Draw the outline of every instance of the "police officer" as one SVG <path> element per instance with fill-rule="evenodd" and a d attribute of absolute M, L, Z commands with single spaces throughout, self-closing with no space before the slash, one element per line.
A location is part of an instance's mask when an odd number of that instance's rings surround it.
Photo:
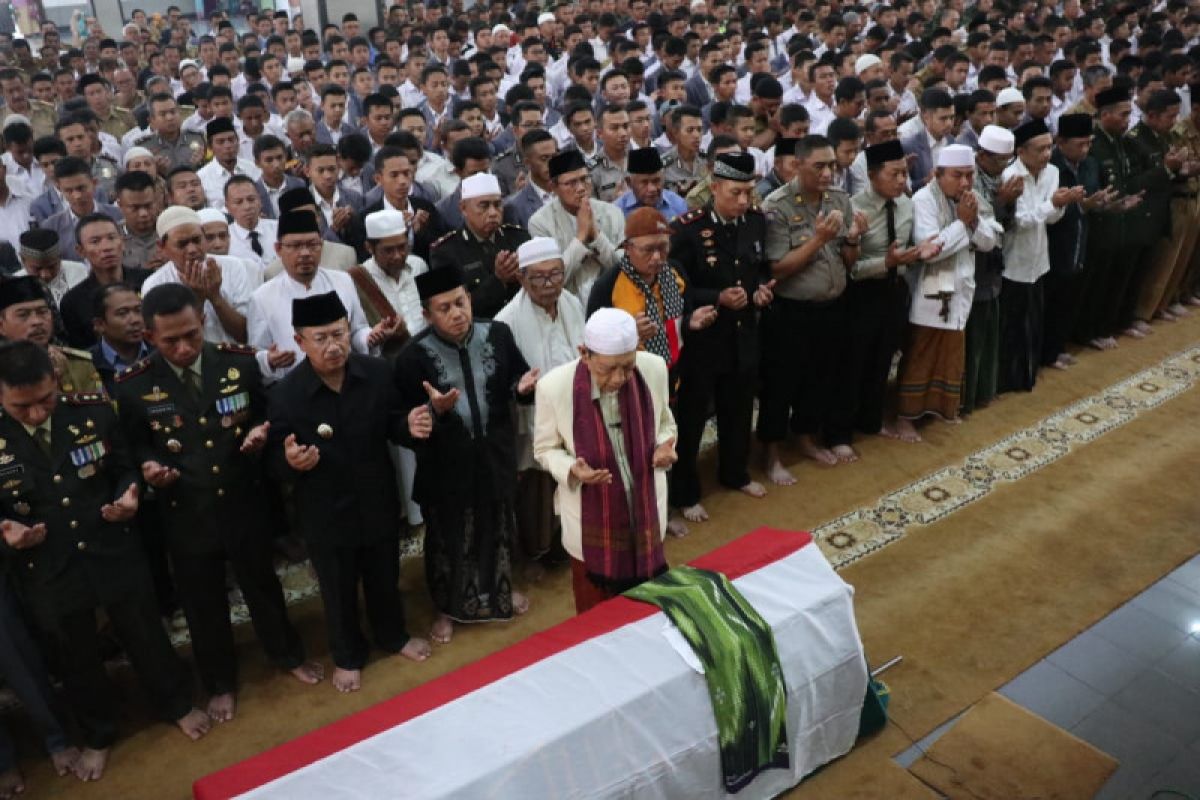
<path fill-rule="evenodd" d="M 78 93 L 86 98 L 89 106 L 96 115 L 100 130 L 119 140 L 130 130 L 138 126 L 132 111 L 113 104 L 113 92 L 105 79 L 97 73 L 87 73 L 78 80 Z"/>
<path fill-rule="evenodd" d="M 10 340 L 29 340 L 48 350 L 61 391 L 65 393 L 104 393 L 103 382 L 93 363 L 90 353 L 72 348 L 51 346 L 54 325 L 52 311 L 47 298 L 47 291 L 34 276 L 23 276 L 0 282 L 0 336 Z"/>
<path fill-rule="evenodd" d="M 675 410 L 679 429 L 678 460 L 671 471 L 671 500 L 691 522 L 708 518 L 700 502 L 700 483 L 696 463 L 702 433 L 711 406 L 715 401 L 718 429 L 718 471 L 720 484 L 758 498 L 766 495 L 765 488 L 750 478 L 748 468 L 753 400 L 759 357 L 757 310 L 768 305 L 774 297 L 765 253 L 766 217 L 753 203 L 754 159 L 749 154 L 731 153 L 719 155 L 713 165 L 711 202 L 676 219 L 672 226 L 670 261 L 685 274 L 692 305 L 717 307 L 717 321 L 706 329 L 686 331 L 679 369 L 680 379 Z"/>
<path fill-rule="evenodd" d="M 502 224 L 502 198 L 500 186 L 495 177 L 486 173 L 479 173 L 463 180 L 460 206 L 464 219 L 464 225 L 433 243 L 431 250 L 431 269 L 457 266 L 465 272 L 467 290 L 471 293 L 473 312 L 477 317 L 490 319 L 518 292 L 518 277 L 517 248 L 531 237 L 526 230 L 514 225 Z"/>
<path fill-rule="evenodd" d="M 115 693 L 105 674 L 96 625 L 96 609 L 103 608 L 155 710 L 194 740 L 204 735 L 211 724 L 207 715 L 191 706 L 191 677 L 173 649 L 157 613 L 151 583 L 140 547 L 129 526 L 139 507 L 138 479 L 114 411 L 105 396 L 98 394 L 60 395 L 47 351 L 31 341 L 0 343 L 0 528 L 4 551 L 35 619 L 53 645 L 63 654 L 59 672 L 86 744 L 74 771 L 86 780 L 100 777 L 117 732 Z"/>
<path fill-rule="evenodd" d="M 149 126 L 153 132 L 136 140 L 133 144 L 149 149 L 159 162 L 161 176 L 165 175 L 175 168 L 181 166 L 198 167 L 206 158 L 207 146 L 204 136 L 195 132 L 182 130 L 179 106 L 173 97 L 166 93 L 154 95 L 148 100 L 149 112 Z"/>
<path fill-rule="evenodd" d="M 158 496 L 179 599 L 191 630 L 193 650 L 203 685 L 211 698 L 207 711 L 218 722 L 234 718 L 237 664 L 225 583 L 225 562 L 230 562 L 258 635 L 270 660 L 305 683 L 316 684 L 323 675 L 319 664 L 305 664 L 303 644 L 288 620 L 282 588 L 274 571 L 262 504 L 263 480 L 257 453 L 266 442 L 266 400 L 253 350 L 237 345 L 204 343 L 203 303 L 183 284 L 164 284 L 148 292 L 142 303 L 148 338 L 158 351 L 117 375 L 116 391 L 121 421 L 136 465 Z"/>

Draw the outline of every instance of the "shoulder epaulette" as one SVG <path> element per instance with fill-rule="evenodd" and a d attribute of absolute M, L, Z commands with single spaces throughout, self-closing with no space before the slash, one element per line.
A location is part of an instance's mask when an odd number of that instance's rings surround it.
<path fill-rule="evenodd" d="M 754 213 L 762 215 L 765 215 L 765 211 L 763 209 L 759 204 L 755 203 L 748 208 L 746 213 Z"/>
<path fill-rule="evenodd" d="M 65 346 L 58 349 L 66 356 L 78 359 L 84 359 L 91 361 L 92 357 L 90 352 L 74 348 L 66 347 Z"/>
<path fill-rule="evenodd" d="M 150 365 L 150 357 L 142 359 L 130 366 L 125 368 L 115 375 L 115 382 L 121 383 L 138 375 L 142 374 L 148 370 Z"/>
<path fill-rule="evenodd" d="M 522 226 L 514 224 L 502 223 L 501 227 L 505 229 L 516 230 L 525 230 Z"/>
<path fill-rule="evenodd" d="M 681 224 L 689 224 L 703 217 L 705 209 L 702 207 L 698 207 L 690 210 L 677 218 L 677 222 Z"/>
<path fill-rule="evenodd" d="M 111 401 L 106 395 L 99 393 L 72 393 L 62 395 L 61 399 L 69 405 L 76 406 L 103 405 L 108 405 Z"/>
<path fill-rule="evenodd" d="M 256 353 L 256 349 L 251 346 L 233 342 L 221 342 L 216 344 L 216 347 L 219 351 L 252 356 Z"/>
<path fill-rule="evenodd" d="M 446 241 L 454 236 L 459 230 L 455 230 L 445 234 L 430 245 L 431 249 L 437 247 Z"/>

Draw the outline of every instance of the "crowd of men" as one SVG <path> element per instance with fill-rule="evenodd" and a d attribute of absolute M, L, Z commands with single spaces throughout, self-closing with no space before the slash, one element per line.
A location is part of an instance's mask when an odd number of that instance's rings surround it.
<path fill-rule="evenodd" d="M 0 548 L 6 556 L 0 607 L 0 673 L 28 710 L 59 773 L 99 779 L 116 736 L 117 698 L 104 675 L 104 657 L 123 649 L 156 711 L 194 739 L 235 716 L 238 678 L 227 590 L 238 586 L 267 657 L 306 685 L 324 680 L 290 621 L 272 559 L 308 557 L 320 586 L 336 689 L 357 690 L 372 647 L 422 661 L 434 650 L 407 630 L 398 583 L 400 537 L 422 529 L 434 643 L 450 643 L 457 623 L 512 619 L 529 609 L 514 564 L 569 565 L 579 611 L 665 570 L 662 538 L 708 519 L 698 458 L 707 421 L 716 416 L 716 483 L 757 498 L 796 481 L 782 447 L 830 467 L 858 460 L 855 437 L 879 435 L 914 443 L 929 420 L 962 421 L 1006 392 L 1031 392 L 1043 368 L 1070 370 L 1082 348 L 1106 352 L 1200 307 L 1200 104 L 1192 105 L 1200 20 L 1188 2 L 896 2 L 863 6 L 831 0 L 580 0 L 533 5 L 392 4 L 378 27 L 350 15 L 320 28 L 285 11 L 234 21 L 215 14 L 203 36 L 173 7 L 164 20 L 136 11 L 117 38 L 92 25 L 67 48 L 53 24 L 42 26 L 39 48 L 0 36 L 0 407 Z M 184 612 L 205 704 L 193 705 L 192 675 L 165 638 L 162 616 Z M 0 799 L 22 786 L 11 741 L 0 735 Z M 763 451 L 763 483 L 750 475 L 753 438 Z M 62 681 L 65 709 L 50 690 L 49 676 Z"/>

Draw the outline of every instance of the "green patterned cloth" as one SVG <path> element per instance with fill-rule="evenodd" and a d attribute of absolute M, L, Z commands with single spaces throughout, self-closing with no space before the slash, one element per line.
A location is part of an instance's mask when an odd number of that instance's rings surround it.
<path fill-rule="evenodd" d="M 625 592 L 626 597 L 655 605 L 662 610 L 682 634 L 703 666 L 718 729 L 724 789 L 731 794 L 741 790 L 763 769 L 789 767 L 789 756 L 786 723 L 786 688 L 771 628 L 721 573 L 681 566 Z"/>

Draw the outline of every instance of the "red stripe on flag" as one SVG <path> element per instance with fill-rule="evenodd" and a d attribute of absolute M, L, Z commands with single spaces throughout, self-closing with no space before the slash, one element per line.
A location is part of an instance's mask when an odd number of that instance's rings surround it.
<path fill-rule="evenodd" d="M 354 714 L 195 781 L 192 791 L 196 800 L 224 800 L 252 790 L 464 696 L 546 658 L 659 612 L 651 605 L 620 597 L 604 602 L 590 610 L 484 658 Z M 717 571 L 734 580 L 779 560 L 813 542 L 807 532 L 783 531 L 764 526 L 688 563 L 695 567 Z"/>

